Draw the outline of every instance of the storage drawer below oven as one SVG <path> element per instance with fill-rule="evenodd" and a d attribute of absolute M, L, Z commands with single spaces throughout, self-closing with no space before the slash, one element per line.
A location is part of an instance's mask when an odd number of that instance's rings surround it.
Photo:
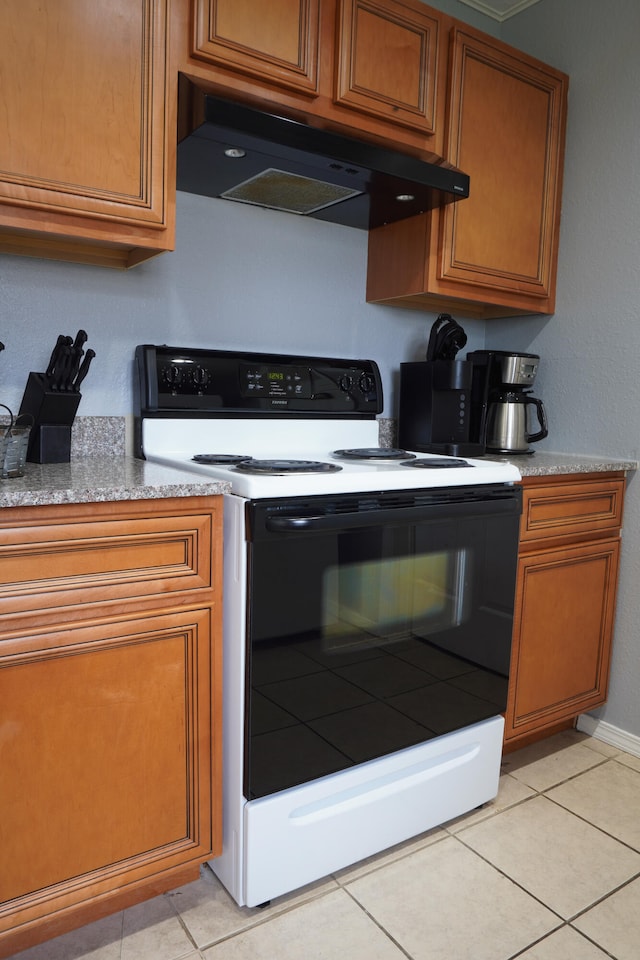
<path fill-rule="evenodd" d="M 495 797 L 498 787 L 504 721 L 501 715 L 447 735 L 305 785 L 247 803 L 244 813 L 245 849 L 245 904 L 253 907 L 363 859 L 458 816 Z"/>

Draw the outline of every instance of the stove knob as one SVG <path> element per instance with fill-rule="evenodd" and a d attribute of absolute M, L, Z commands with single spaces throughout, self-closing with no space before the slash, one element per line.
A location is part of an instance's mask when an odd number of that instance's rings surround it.
<path fill-rule="evenodd" d="M 375 383 L 374 379 L 371 375 L 366 373 L 362 373 L 359 379 L 359 387 L 361 391 L 365 394 L 369 394 L 374 392 L 375 388 Z"/>
<path fill-rule="evenodd" d="M 210 380 L 210 375 L 208 369 L 198 365 L 193 369 L 192 378 L 194 385 L 201 389 L 207 386 Z"/>
<path fill-rule="evenodd" d="M 174 388 L 179 385 L 182 379 L 182 370 L 176 365 L 172 364 L 164 368 L 162 373 L 162 377 L 165 383 L 172 388 Z"/>
<path fill-rule="evenodd" d="M 339 379 L 339 386 L 342 391 L 348 393 L 352 391 L 353 385 L 353 378 L 347 374 L 343 374 Z"/>

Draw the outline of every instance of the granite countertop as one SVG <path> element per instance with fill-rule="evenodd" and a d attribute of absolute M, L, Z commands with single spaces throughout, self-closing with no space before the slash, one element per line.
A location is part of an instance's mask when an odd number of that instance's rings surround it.
<path fill-rule="evenodd" d="M 0 480 L 0 507 L 39 506 L 54 504 L 154 499 L 179 497 L 217 495 L 230 489 L 228 482 L 208 481 L 192 473 L 125 456 L 108 457 L 100 455 L 87 457 L 60 464 L 27 464 L 24 477 Z"/>
<path fill-rule="evenodd" d="M 125 456 L 96 455 L 79 458 L 63 464 L 26 464 L 25 477 L 0 480 L 0 508 L 71 503 L 153 499 L 177 497 L 217 495 L 229 491 L 229 483 L 218 481 L 209 481 L 198 475 Z M 487 456 L 486 459 L 505 460 L 516 465 L 523 477 L 552 475 L 635 470 L 638 466 L 638 461 L 536 451 L 533 455 L 507 457 Z"/>
<path fill-rule="evenodd" d="M 627 471 L 638 469 L 638 461 L 625 459 L 618 459 L 611 457 L 604 458 L 587 455 L 558 453 L 535 450 L 532 455 L 507 456 L 487 455 L 483 459 L 499 460 L 511 463 L 517 467 L 523 477 L 604 472 Z"/>

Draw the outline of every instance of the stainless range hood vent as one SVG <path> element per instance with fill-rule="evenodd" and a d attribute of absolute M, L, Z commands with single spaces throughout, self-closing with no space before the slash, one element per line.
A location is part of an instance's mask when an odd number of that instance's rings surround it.
<path fill-rule="evenodd" d="M 309 215 L 352 197 L 359 195 L 360 191 L 347 188 L 276 169 L 270 168 L 220 194 L 222 198 L 296 214 Z"/>
<path fill-rule="evenodd" d="M 180 84 L 179 128 L 184 135 L 178 145 L 177 187 L 182 191 L 217 198 L 226 198 L 363 229 L 369 229 L 407 218 L 469 195 L 469 176 L 443 163 L 429 163 L 398 151 L 337 134 L 205 94 L 182 75 Z"/>

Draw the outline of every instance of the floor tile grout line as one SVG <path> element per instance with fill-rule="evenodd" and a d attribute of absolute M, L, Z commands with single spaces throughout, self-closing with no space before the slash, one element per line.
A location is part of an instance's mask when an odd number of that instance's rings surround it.
<path fill-rule="evenodd" d="M 560 926 L 550 931 L 535 941 L 529 944 L 507 959 L 508 960 L 517 960 L 524 955 L 530 950 L 556 934 L 563 929 L 570 929 L 580 936 L 583 937 L 611 960 L 618 960 L 618 958 L 607 949 L 587 935 L 573 926 L 570 921 L 566 921 Z"/>
<path fill-rule="evenodd" d="M 571 930 L 583 937 L 590 943 L 612 960 L 618 960 L 620 959 L 607 948 L 582 931 L 575 927 L 570 922 L 568 925 Z"/>
<path fill-rule="evenodd" d="M 552 913 L 559 917 L 563 925 L 572 925 L 574 921 L 640 878 L 640 870 L 581 910 L 567 918 L 563 917 L 558 911 L 540 899 L 537 895 L 533 893 L 478 851 L 462 840 L 460 840 L 464 847 L 476 855 L 508 880 Z M 559 929 L 554 928 L 547 936 Z M 632 852 L 639 853 L 634 848 L 630 848 Z M 452 835 L 454 839 L 460 839 L 458 836 Z M 577 932 L 584 934 L 576 928 Z M 533 945 L 531 944 L 526 948 L 528 949 Z"/>
<path fill-rule="evenodd" d="M 311 903 L 321 899 L 341 888 L 337 887 L 318 891 L 306 898 L 290 905 L 266 915 L 254 914 L 249 918 L 250 922 L 242 927 L 200 946 L 196 944 L 195 948 L 201 952 L 223 943 L 227 942 L 247 932 L 293 912 Z M 329 879 L 329 877 L 321 879 Z"/>
<path fill-rule="evenodd" d="M 526 945 L 506 960 L 516 960 L 534 947 L 542 943 L 547 939 L 554 935 L 569 925 L 566 921 L 559 926 L 554 928 L 532 942 Z"/>
<path fill-rule="evenodd" d="M 612 834 L 597 824 L 551 797 L 541 794 L 542 797 L 552 803 L 560 809 L 574 816 L 581 821 L 599 832 L 604 836 L 622 845 L 635 854 L 640 855 L 640 849 L 631 845 L 630 843 Z"/>
<path fill-rule="evenodd" d="M 557 910 L 550 906 L 512 877 L 508 875 L 505 871 L 492 862 L 484 855 L 466 843 L 457 836 L 452 838 L 459 840 L 466 849 L 477 856 L 484 862 L 515 886 L 550 912 L 555 915 L 562 924 L 568 922 Z"/>
<path fill-rule="evenodd" d="M 394 944 L 408 960 L 414 960 L 413 955 L 406 950 L 393 936 L 364 906 L 348 889 L 343 888 L 345 892 L 351 900 L 374 924 L 384 935 L 384 936 Z"/>
<path fill-rule="evenodd" d="M 475 820 L 465 825 L 460 823 L 459 829 L 455 831 L 443 824 L 443 829 L 447 831 L 448 835 L 455 836 L 481 823 L 485 823 L 505 812 L 514 808 L 522 805 L 531 800 L 535 799 L 539 794 L 534 792 L 532 795 L 520 799 L 503 807 L 497 808 L 493 811 L 487 812 L 487 816 L 479 820 Z M 476 811 L 468 811 L 471 814 Z"/>
<path fill-rule="evenodd" d="M 404 860 L 418 852 L 442 842 L 448 835 L 445 827 L 440 827 L 444 834 L 440 837 L 435 837 L 432 842 L 422 844 L 407 851 L 390 860 L 382 861 L 378 864 L 372 863 L 369 869 L 364 868 L 355 876 L 340 878 L 337 873 L 328 875 L 343 889 L 350 884 L 381 869 Z M 341 869 L 342 870 L 358 869 L 358 865 L 361 861 L 356 862 Z M 394 847 L 392 846 L 380 851 L 380 858 L 384 857 Z M 410 838 L 409 843 L 416 838 Z"/>
<path fill-rule="evenodd" d="M 638 872 L 586 907 L 568 919 L 568 923 L 572 924 L 576 921 L 611 897 L 614 896 L 626 887 L 640 879 L 640 870 Z"/>
<path fill-rule="evenodd" d="M 547 791 L 558 787 L 579 777 L 603 766 L 614 758 L 607 757 L 600 755 L 602 760 L 598 763 L 594 763 L 585 769 L 564 777 L 564 778 L 543 788 L 537 788 L 516 776 L 516 772 L 505 769 L 501 774 L 511 776 L 520 783 L 539 794 L 543 794 Z M 530 764 L 524 764 L 523 767 L 516 769 L 524 769 Z M 531 766 L 532 764 L 538 761 L 532 761 Z"/>
<path fill-rule="evenodd" d="M 123 945 L 124 939 L 125 917 L 125 910 L 122 910 L 121 915 L 120 941 L 119 950 L 119 960 L 122 960 Z"/>
<path fill-rule="evenodd" d="M 579 917 L 637 879 L 640 874 L 632 877 L 568 920 L 560 916 L 556 911 L 527 890 L 501 870 L 494 864 L 467 844 L 460 836 L 468 829 L 480 822 L 485 822 L 538 796 L 544 797 L 565 811 L 571 813 L 609 838 L 621 843 L 634 852 L 640 852 L 634 848 L 610 834 L 587 819 L 573 812 L 548 796 L 548 792 L 589 772 L 597 769 L 612 760 L 629 769 L 636 769 L 618 761 L 619 753 L 614 756 L 601 755 L 596 750 L 592 751 L 601 757 L 601 761 L 596 763 L 584 770 L 578 772 L 540 790 L 533 787 L 521 780 L 508 770 L 502 770 L 503 774 L 511 776 L 532 791 L 531 795 L 495 810 L 487 811 L 486 817 L 467 826 L 461 825 L 455 833 L 445 824 L 439 825 L 443 835 L 434 837 L 430 842 L 408 850 L 392 860 L 370 865 L 370 869 L 356 876 L 342 878 L 335 874 L 328 875 L 326 879 L 332 879 L 337 886 L 333 889 L 321 891 L 305 900 L 283 908 L 263 919 L 255 917 L 249 925 L 228 936 L 221 938 L 201 947 L 196 944 L 179 912 L 172 902 L 172 908 L 198 955 L 202 957 L 202 950 L 207 950 L 219 943 L 229 940 L 247 930 L 260 926 L 315 900 L 319 899 L 338 889 L 343 890 L 376 925 L 380 927 L 384 934 L 395 942 L 391 936 L 359 903 L 348 888 L 350 884 L 358 880 L 362 876 L 367 876 L 391 864 L 399 863 L 417 852 L 438 844 L 448 837 L 459 839 L 463 846 L 482 859 L 491 867 L 524 892 L 538 902 L 561 920 L 561 925 L 553 930 L 572 924 L 573 920 Z M 396 945 L 408 956 L 401 946 Z M 383 856 L 385 851 L 379 851 Z M 122 954 L 122 940 L 120 952 Z M 530 945 L 524 949 L 530 949 Z"/>
<path fill-rule="evenodd" d="M 168 891 L 162 895 L 167 903 L 168 902 L 175 916 L 178 920 L 189 941 L 193 945 L 193 949 L 200 952 L 200 948 L 190 931 L 185 921 L 174 903 L 174 895 L 176 894 L 176 890 L 172 891 Z"/>

